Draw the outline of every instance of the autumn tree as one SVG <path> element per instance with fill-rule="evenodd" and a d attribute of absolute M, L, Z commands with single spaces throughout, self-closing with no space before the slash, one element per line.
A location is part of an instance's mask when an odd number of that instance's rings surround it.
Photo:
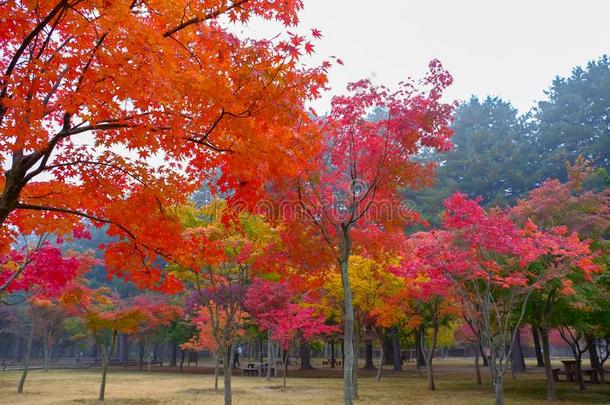
<path fill-rule="evenodd" d="M 71 252 L 64 254 L 60 247 L 48 241 L 48 235 L 42 235 L 31 241 L 24 236 L 24 242 L 22 248 L 13 248 L 8 254 L 0 255 L 0 297 L 10 294 L 21 296 L 21 301 L 26 303 L 29 320 L 29 330 L 26 341 L 26 351 L 24 361 L 24 369 L 17 389 L 17 393 L 23 393 L 24 386 L 28 371 L 33 340 L 37 332 L 42 331 L 45 353 L 45 366 L 48 366 L 48 349 L 52 332 L 57 320 L 53 321 L 50 315 L 53 311 L 51 307 L 53 302 L 65 292 L 63 291 L 72 284 L 74 280 L 88 270 L 93 261 L 85 254 L 81 255 Z"/>
<path fill-rule="evenodd" d="M 419 250 L 428 244 L 421 238 L 427 234 L 418 233 L 409 240 L 405 247 L 408 251 L 400 266 L 392 270 L 404 279 L 409 291 L 409 308 L 408 313 L 410 326 L 414 328 L 418 337 L 415 342 L 421 347 L 415 349 L 422 352 L 427 370 L 429 390 L 436 390 L 434 379 L 433 361 L 439 341 L 439 335 L 443 328 L 448 328 L 459 313 L 457 309 L 451 282 L 443 273 L 442 269 L 429 262 L 426 249 Z M 423 256 L 417 255 L 423 252 Z"/>
<path fill-rule="evenodd" d="M 541 288 L 545 283 L 556 280 L 563 284 L 562 289 L 570 294 L 570 281 L 562 277 L 576 267 L 588 278 L 600 269 L 592 261 L 592 256 L 588 244 L 579 240 L 577 234 L 568 234 L 565 228 L 554 228 L 546 232 L 539 229 L 531 220 L 521 229 L 513 223 L 506 212 L 495 210 L 486 213 L 475 200 L 469 200 L 462 194 L 456 194 L 445 202 L 444 230 L 436 231 L 421 235 L 420 250 L 432 266 L 440 269 L 445 277 L 450 280 L 461 302 L 468 321 L 474 326 L 473 330 L 481 335 L 483 346 L 489 350 L 493 389 L 497 405 L 504 404 L 503 377 L 507 369 L 515 336 L 524 318 L 528 302 L 534 291 Z M 540 263 L 549 263 L 545 267 Z"/>
<path fill-rule="evenodd" d="M 254 276 L 261 272 L 267 272 L 270 265 L 267 260 L 279 245 L 278 231 L 260 216 L 243 211 L 233 210 L 225 201 L 215 200 L 200 209 L 190 206 L 181 207 L 178 214 L 181 219 L 183 229 L 181 250 L 177 262 L 169 266 L 168 270 L 181 280 L 192 290 L 190 307 L 198 313 L 201 323 L 210 332 L 223 361 L 225 404 L 229 405 L 232 400 L 231 378 L 234 350 L 242 335 L 245 321 L 246 310 L 244 304 L 248 287 Z M 202 307 L 207 313 L 205 317 L 201 314 Z"/>
<path fill-rule="evenodd" d="M 521 224 L 532 219 L 540 228 L 549 230 L 557 226 L 565 226 L 571 232 L 577 232 L 580 236 L 590 240 L 592 249 L 600 253 L 607 249 L 607 243 L 603 240 L 610 224 L 610 189 L 595 190 L 587 187 L 587 183 L 596 173 L 584 158 L 579 158 L 572 164 L 566 163 L 568 178 L 565 182 L 554 179 L 549 179 L 533 190 L 525 197 L 519 200 L 517 205 L 511 211 L 511 216 Z M 563 324 L 565 329 L 565 322 L 557 319 L 556 305 L 566 306 L 575 301 L 571 294 L 565 294 L 564 284 L 569 282 L 569 292 L 589 292 L 581 297 L 591 296 L 590 280 L 584 278 L 578 270 L 566 272 L 564 281 L 550 280 L 541 288 L 536 290 L 531 298 L 528 310 L 528 317 L 534 328 L 539 329 L 547 383 L 547 400 L 556 400 L 556 389 L 552 372 L 549 337 L 552 328 Z M 539 265 L 542 271 L 555 264 L 551 261 L 541 261 Z M 600 257 L 599 263 L 603 263 L 603 257 Z"/>
<path fill-rule="evenodd" d="M 312 158 L 312 163 L 303 169 L 287 198 L 298 202 L 301 214 L 297 215 L 314 228 L 332 254 L 341 275 L 344 295 L 344 342 L 345 346 L 344 383 L 345 404 L 351 404 L 358 393 L 354 390 L 354 311 L 349 276 L 349 258 L 357 242 L 352 231 L 357 228 L 386 229 L 402 226 L 412 218 L 410 211 L 400 204 L 399 189 L 425 185 L 431 179 L 433 166 L 419 163 L 413 158 L 421 148 L 448 149 L 451 132 L 448 127 L 452 106 L 440 100 L 443 91 L 453 80 L 437 60 L 430 64 L 430 72 L 421 83 L 403 82 L 395 93 L 382 86 L 375 86 L 367 79 L 348 85 L 348 95 L 334 97 L 329 115 L 320 121 L 321 130 L 324 135 L 318 154 Z M 375 118 L 367 116 L 373 111 L 378 112 Z"/>
<path fill-rule="evenodd" d="M 114 350 L 117 336 L 120 333 L 134 334 L 155 324 L 166 324 L 180 314 L 180 309 L 161 302 L 154 302 L 148 297 L 121 298 L 105 287 L 94 289 L 87 287 L 84 283 L 80 283 L 67 290 L 62 298 L 62 302 L 67 308 L 70 315 L 78 318 L 92 336 L 97 347 L 97 353 L 101 356 L 102 374 L 98 399 L 104 401 L 108 369 L 111 357 Z"/>
<path fill-rule="evenodd" d="M 168 208 L 182 202 L 216 171 L 222 173 L 218 184 L 249 201 L 265 179 L 293 172 L 302 152 L 306 155 L 309 143 L 300 138 L 299 131 L 308 127 L 310 120 L 303 103 L 316 96 L 325 82 L 328 63 L 312 68 L 302 66 L 301 55 L 314 51 L 310 38 L 286 32 L 271 39 L 252 39 L 234 34 L 237 26 L 257 17 L 295 26 L 302 1 L 228 0 L 147 3 L 139 0 L 100 4 L 92 1 L 55 0 L 33 3 L 11 0 L 0 4 L 3 23 L 0 32 L 0 163 L 4 169 L 0 181 L 0 253 L 5 254 L 18 233 L 69 233 L 84 218 L 97 226 L 108 225 L 107 233 L 113 238 L 104 255 L 108 271 L 152 289 L 176 290 L 176 283 L 159 269 L 158 255 L 170 258 L 172 249 L 180 246 L 180 226 Z M 312 37 L 321 37 L 318 30 L 312 30 Z"/>

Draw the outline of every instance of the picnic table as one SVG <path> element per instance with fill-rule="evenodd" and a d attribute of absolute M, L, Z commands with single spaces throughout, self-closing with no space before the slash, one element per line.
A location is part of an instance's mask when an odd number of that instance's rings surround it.
<path fill-rule="evenodd" d="M 268 363 L 259 363 L 251 362 L 244 364 L 246 365 L 239 368 L 242 370 L 242 375 L 247 376 L 259 376 L 266 375 L 269 365 Z M 275 377 L 277 370 L 276 366 L 272 364 L 271 367 L 271 375 Z"/>
<path fill-rule="evenodd" d="M 558 368 L 552 369 L 553 379 L 558 382 L 562 380 L 559 379 L 559 375 L 566 375 L 566 380 L 570 382 L 576 382 L 577 376 L 577 364 L 578 364 L 576 360 L 562 360 L 564 370 L 562 371 Z M 600 383 L 597 370 L 589 369 L 581 369 L 581 375 L 589 377 L 589 382 L 594 383 Z"/>
<path fill-rule="evenodd" d="M 331 359 L 325 359 L 327 360 L 323 360 L 322 363 L 323 366 L 328 366 L 332 367 L 333 366 L 332 361 Z M 339 366 L 339 368 L 342 364 L 341 360 L 339 360 L 335 359 L 335 366 Z"/>

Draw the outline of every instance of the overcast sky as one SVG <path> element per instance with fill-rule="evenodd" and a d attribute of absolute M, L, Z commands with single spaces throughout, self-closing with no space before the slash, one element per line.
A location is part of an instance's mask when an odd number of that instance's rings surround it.
<path fill-rule="evenodd" d="M 328 109 L 330 96 L 342 92 L 346 83 L 365 77 L 374 78 L 375 82 L 392 85 L 409 76 L 420 77 L 425 71 L 429 60 L 439 58 L 456 79 L 447 94 L 454 99 L 463 100 L 472 95 L 497 95 L 511 101 L 523 113 L 544 97 L 544 92 L 556 75 L 568 75 L 573 67 L 610 52 L 610 0 L 517 0 L 505 1 L 483 0 L 304 0 L 305 8 L 301 15 L 300 33 L 316 27 L 325 35 L 322 40 L 316 42 L 316 56 L 310 60 L 314 62 L 334 54 L 345 62 L 344 66 L 335 66 L 330 73 L 331 92 L 313 105 L 321 113 Z M 280 27 L 271 25 L 267 22 L 254 21 L 243 32 L 253 36 L 271 35 L 280 32 Z"/>

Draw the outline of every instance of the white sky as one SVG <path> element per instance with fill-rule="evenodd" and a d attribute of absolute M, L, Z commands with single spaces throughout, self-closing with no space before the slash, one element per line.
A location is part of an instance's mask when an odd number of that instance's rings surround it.
<path fill-rule="evenodd" d="M 321 114 L 328 109 L 331 95 L 341 93 L 347 83 L 365 77 L 373 78 L 376 82 L 392 86 L 408 76 L 421 77 L 425 71 L 429 60 L 437 57 L 454 76 L 454 83 L 446 93 L 451 99 L 465 100 L 472 94 L 480 96 L 497 95 L 511 101 L 521 112 L 525 112 L 544 96 L 544 92 L 556 75 L 568 75 L 572 68 L 610 52 L 610 0 L 517 0 L 505 1 L 483 0 L 304 0 L 305 8 L 301 15 L 301 25 L 297 32 L 309 32 L 310 27 L 320 29 L 325 37 L 315 42 L 316 55 L 310 61 L 316 62 L 333 54 L 344 60 L 345 66 L 334 66 L 329 76 L 332 90 L 313 105 Z M 267 22 L 252 21 L 243 33 L 256 37 L 278 34 L 282 29 Z"/>

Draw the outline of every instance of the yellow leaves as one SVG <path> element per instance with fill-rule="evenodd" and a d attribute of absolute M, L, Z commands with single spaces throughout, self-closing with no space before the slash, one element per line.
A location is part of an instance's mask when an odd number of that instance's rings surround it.
<path fill-rule="evenodd" d="M 404 287 L 404 281 L 388 272 L 385 267 L 374 260 L 360 256 L 352 255 L 349 260 L 349 274 L 354 308 L 363 316 L 374 317 L 387 323 L 390 318 L 395 319 L 394 314 L 388 318 L 389 312 L 401 312 L 391 310 L 388 306 L 397 296 Z M 340 273 L 332 271 L 328 276 L 324 285 L 326 297 L 322 299 L 326 302 L 322 306 L 326 313 L 335 317 L 340 316 L 343 300 L 343 290 Z"/>

